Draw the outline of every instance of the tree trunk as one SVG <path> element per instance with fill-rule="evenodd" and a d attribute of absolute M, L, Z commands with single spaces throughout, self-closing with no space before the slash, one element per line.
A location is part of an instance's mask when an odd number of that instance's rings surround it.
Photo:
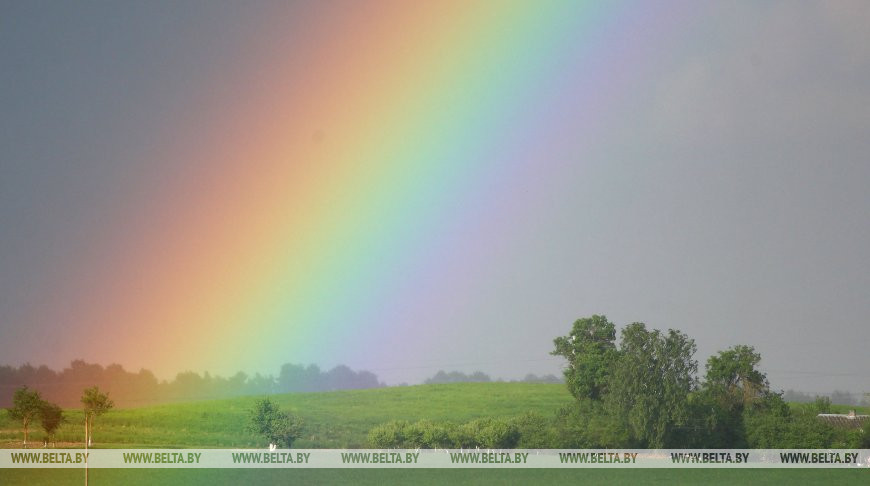
<path fill-rule="evenodd" d="M 24 442 L 23 444 L 24 448 L 27 448 L 28 430 L 28 424 L 26 418 L 23 422 L 24 434 Z"/>

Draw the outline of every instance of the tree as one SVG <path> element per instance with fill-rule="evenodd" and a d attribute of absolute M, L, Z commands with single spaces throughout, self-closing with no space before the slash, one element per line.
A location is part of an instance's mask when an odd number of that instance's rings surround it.
<path fill-rule="evenodd" d="M 737 345 L 711 356 L 707 361 L 705 378 L 702 388 L 694 397 L 696 418 L 702 422 L 705 434 L 694 434 L 691 440 L 703 436 L 698 444 L 703 447 L 732 448 L 746 448 L 759 441 L 758 424 L 764 423 L 768 434 L 780 425 L 791 423 L 787 407 L 780 396 L 770 391 L 767 377 L 757 369 L 762 357 L 751 346 Z M 801 397 L 793 392 L 792 396 Z M 808 399 L 809 395 L 801 395 Z"/>
<path fill-rule="evenodd" d="M 16 390 L 13 397 L 13 406 L 7 410 L 11 418 L 16 420 L 20 420 L 23 426 L 24 438 L 23 446 L 27 448 L 28 431 L 30 425 L 34 419 L 38 417 L 43 402 L 38 391 L 29 389 L 26 385 Z"/>
<path fill-rule="evenodd" d="M 65 418 L 61 407 L 55 404 L 43 400 L 39 414 L 43 430 L 46 432 L 46 438 L 45 443 L 52 442 L 54 434 L 61 424 L 65 422 Z"/>
<path fill-rule="evenodd" d="M 833 405 L 829 397 L 823 396 L 818 396 L 812 403 L 808 404 L 809 410 L 815 415 L 832 413 L 831 405 Z"/>
<path fill-rule="evenodd" d="M 85 389 L 81 398 L 81 402 L 84 406 L 85 420 L 85 433 L 86 447 L 91 445 L 93 422 L 95 418 L 102 415 L 115 406 L 114 402 L 109 398 L 108 393 L 102 393 L 97 386 Z"/>
<path fill-rule="evenodd" d="M 671 329 L 664 335 L 659 330 L 648 331 L 643 323 L 632 323 L 621 332 L 620 354 L 610 378 L 608 401 L 609 408 L 625 421 L 631 435 L 639 443 L 651 448 L 661 448 L 673 444 L 678 431 L 689 423 L 690 414 L 689 395 L 696 387 L 694 375 L 697 371 L 697 362 L 692 358 L 696 349 L 694 341 L 681 332 Z"/>
<path fill-rule="evenodd" d="M 256 402 L 255 407 L 251 412 L 248 430 L 253 433 L 264 436 L 269 440 L 270 444 L 274 444 L 283 448 L 290 448 L 293 442 L 301 436 L 302 428 L 302 422 L 296 415 L 287 413 L 280 410 L 268 397 Z"/>
<path fill-rule="evenodd" d="M 564 372 L 565 380 L 570 392 L 578 399 L 588 398 L 599 401 L 607 391 L 609 374 L 618 356 L 615 344 L 615 326 L 605 316 L 593 315 L 592 317 L 579 319 L 574 322 L 569 336 L 558 337 L 554 340 L 555 350 L 550 354 L 567 358 L 568 365 Z"/>
<path fill-rule="evenodd" d="M 769 384 L 765 375 L 756 369 L 762 357 L 751 346 L 737 345 L 710 357 L 706 366 L 705 386 L 715 398 L 717 398 L 725 409 L 741 409 L 757 402 L 769 393 Z"/>

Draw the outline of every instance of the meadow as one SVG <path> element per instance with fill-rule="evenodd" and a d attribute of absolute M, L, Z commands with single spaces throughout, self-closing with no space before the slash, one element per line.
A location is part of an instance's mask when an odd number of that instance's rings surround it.
<path fill-rule="evenodd" d="M 366 435 L 372 427 L 391 420 L 465 421 L 485 417 L 514 417 L 533 410 L 547 417 L 573 400 L 563 384 L 494 383 L 460 383 L 327 392 L 282 394 L 270 397 L 283 409 L 291 411 L 303 418 L 306 434 L 293 445 L 299 448 L 367 448 Z M 245 431 L 249 412 L 259 396 L 113 410 L 95 421 L 94 447 L 139 448 L 252 448 L 265 446 L 263 439 Z M 84 437 L 82 412 L 69 409 L 66 413 L 69 422 L 61 427 L 56 438 L 62 444 L 82 443 Z M 0 414 L 0 444 L 8 449 L 21 440 L 20 424 L 12 421 L 4 414 Z M 44 434 L 37 425 L 31 429 L 32 440 L 41 441 Z"/>
<path fill-rule="evenodd" d="M 561 408 L 574 400 L 562 384 L 501 383 L 500 382 L 426 385 L 326 392 L 280 394 L 269 397 L 284 409 L 302 417 L 306 432 L 293 446 L 300 448 L 368 448 L 367 432 L 375 426 L 393 420 L 422 420 L 464 422 L 482 417 L 511 418 L 532 410 L 548 418 Z M 263 439 L 246 431 L 249 411 L 261 395 L 228 399 L 158 405 L 136 408 L 114 409 L 96 420 L 94 434 L 94 447 L 103 448 L 259 448 L 265 445 Z M 80 410 L 66 410 L 67 423 L 61 426 L 56 436 L 59 447 L 81 447 L 84 438 L 83 415 Z M 0 448 L 21 447 L 21 424 L 0 412 Z M 44 435 L 38 423 L 30 428 L 31 443 L 40 448 Z M 833 411 L 842 413 L 849 409 L 857 409 L 859 413 L 868 413 L 868 408 L 834 404 Z M 792 403 L 791 407 L 796 408 L 804 405 Z"/>
<path fill-rule="evenodd" d="M 595 469 L 559 470 L 537 469 L 518 470 L 480 469 L 455 470 L 443 469 L 382 469 L 358 470 L 322 469 L 300 470 L 230 469 L 175 470 L 168 469 L 102 469 L 90 471 L 90 485 L 202 485 L 213 486 L 219 484 L 302 484 L 309 485 L 346 484 L 363 485 L 408 484 L 420 485 L 463 484 L 523 485 L 534 484 L 591 484 L 626 485 L 647 484 L 774 485 L 788 484 L 813 485 L 844 485 L 867 484 L 870 480 L 870 470 L 824 469 L 811 470 L 761 469 L 750 470 L 714 469 L 681 470 L 675 469 L 643 469 L 629 470 Z M 0 470 L 0 484 L 7 485 L 47 486 L 82 485 L 84 478 L 83 471 L 77 470 Z"/>
<path fill-rule="evenodd" d="M 728 484 L 781 484 L 786 481 L 804 484 L 867 484 L 870 480 L 870 470 L 687 470 L 665 469 L 632 470 L 594 469 L 562 470 L 458 470 L 428 469 L 340 470 L 336 469 L 290 470 L 223 469 L 215 470 L 124 469 L 90 470 L 90 484 L 238 484 L 244 482 L 271 483 L 331 484 L 353 482 L 357 484 L 399 483 L 404 484 L 521 484 L 544 483 L 621 484 L 668 484 L 691 483 Z M 463 383 L 444 385 L 426 385 L 363 390 L 286 394 L 271 396 L 284 409 L 297 413 L 305 421 L 306 433 L 294 446 L 302 448 L 367 448 L 366 435 L 374 425 L 397 419 L 413 421 L 424 419 L 462 422 L 483 417 L 514 417 L 533 410 L 547 417 L 573 400 L 563 385 L 512 383 Z M 97 448 L 263 448 L 263 440 L 245 431 L 249 410 L 260 396 L 113 410 L 97 420 L 94 438 Z M 7 470 L 0 470 L 0 485 L 45 485 L 82 484 L 83 472 L 79 470 Z M 69 422 L 57 434 L 61 446 L 80 447 L 83 436 L 79 410 L 67 410 Z M 0 413 L 0 443 L 4 447 L 20 447 L 20 425 Z M 38 425 L 32 429 L 32 440 L 41 442 L 42 433 Z"/>

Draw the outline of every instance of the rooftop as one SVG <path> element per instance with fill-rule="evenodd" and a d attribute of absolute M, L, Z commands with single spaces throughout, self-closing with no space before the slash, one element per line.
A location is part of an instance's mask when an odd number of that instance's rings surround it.
<path fill-rule="evenodd" d="M 870 415 L 857 415 L 853 409 L 847 414 L 817 414 L 819 419 L 834 426 L 849 428 L 861 428 L 865 422 L 866 422 L 870 419 Z"/>

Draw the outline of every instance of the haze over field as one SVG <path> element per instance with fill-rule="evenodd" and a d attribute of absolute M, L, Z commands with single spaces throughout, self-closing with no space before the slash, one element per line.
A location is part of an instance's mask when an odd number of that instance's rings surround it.
<path fill-rule="evenodd" d="M 160 379 L 188 369 L 219 374 L 272 372 L 287 361 L 370 370 L 389 384 L 420 382 L 440 369 L 484 372 L 506 378 L 558 372 L 563 360 L 547 355 L 577 317 L 603 313 L 619 326 L 641 320 L 653 328 L 682 330 L 697 341 L 699 361 L 736 343 L 755 346 L 774 389 L 870 391 L 870 220 L 870 2 L 673 2 L 643 4 L 435 3 L 429 5 L 377 2 L 362 9 L 350 2 L 53 3 L 0 1 L 0 364 L 43 363 L 60 370 L 74 359 L 153 370 Z"/>

